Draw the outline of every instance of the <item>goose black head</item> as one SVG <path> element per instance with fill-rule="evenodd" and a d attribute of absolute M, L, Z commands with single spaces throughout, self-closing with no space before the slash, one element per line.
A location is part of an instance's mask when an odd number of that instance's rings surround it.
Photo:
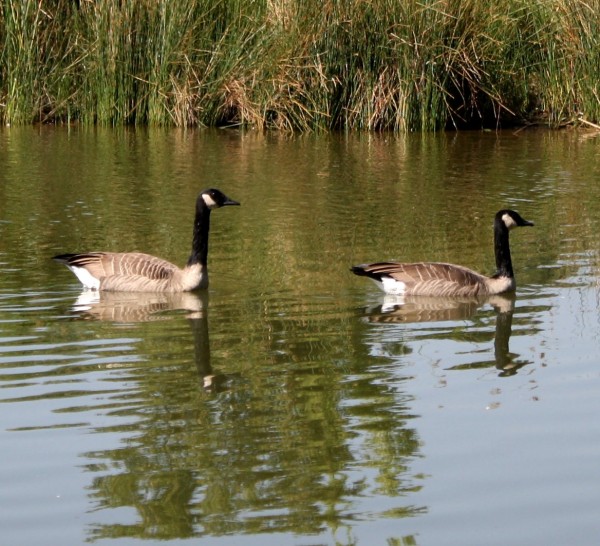
<path fill-rule="evenodd" d="M 495 218 L 495 222 L 499 222 L 503 224 L 509 230 L 510 230 L 516 227 L 530 226 L 534 226 L 534 223 L 526 220 L 521 217 L 517 212 L 509 209 L 504 209 L 497 212 Z"/>
<path fill-rule="evenodd" d="M 204 190 L 199 194 L 197 203 L 198 207 L 203 205 L 210 209 L 221 208 L 219 207 L 227 206 L 240 205 L 240 203 L 227 197 L 224 193 L 217 189 L 210 188 Z"/>

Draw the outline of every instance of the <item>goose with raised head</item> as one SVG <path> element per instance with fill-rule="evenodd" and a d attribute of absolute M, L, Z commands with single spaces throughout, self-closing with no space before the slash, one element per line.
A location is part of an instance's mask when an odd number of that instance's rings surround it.
<path fill-rule="evenodd" d="M 515 227 L 533 226 L 533 223 L 525 220 L 515 211 L 504 208 L 496 213 L 494 221 L 494 245 L 497 271 L 490 277 L 482 275 L 465 267 L 446 263 L 429 262 L 405 263 L 384 262 L 352 266 L 351 271 L 357 275 L 369 277 L 387 294 L 449 297 L 462 296 L 488 296 L 513 291 L 516 287 L 509 245 L 509 231 Z"/>
<path fill-rule="evenodd" d="M 64 254 L 56 256 L 53 259 L 67 266 L 87 289 L 110 291 L 141 292 L 184 292 L 207 288 L 208 284 L 207 258 L 211 210 L 225 206 L 240 205 L 240 203 L 229 198 L 218 189 L 205 189 L 197 197 L 191 254 L 185 267 L 181 268 L 163 259 L 139 252 L 124 253 L 108 252 L 92 252 L 77 254 Z"/>

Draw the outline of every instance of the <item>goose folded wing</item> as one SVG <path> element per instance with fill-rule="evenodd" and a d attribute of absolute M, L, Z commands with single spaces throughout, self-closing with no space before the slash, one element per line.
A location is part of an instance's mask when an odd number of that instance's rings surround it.
<path fill-rule="evenodd" d="M 119 253 L 92 252 L 88 253 L 58 256 L 54 258 L 73 267 L 83 267 L 94 277 L 100 279 L 116 276 L 139 276 L 155 280 L 170 279 L 178 268 L 165 260 L 143 253 Z"/>
<path fill-rule="evenodd" d="M 485 290 L 484 286 L 485 282 L 483 277 L 477 273 L 467 268 L 447 263 L 429 262 L 405 263 L 382 262 L 363 266 L 362 274 L 387 284 L 386 279 L 401 283 L 409 293 L 428 295 L 432 294 L 449 296 L 456 295 L 475 295 Z"/>

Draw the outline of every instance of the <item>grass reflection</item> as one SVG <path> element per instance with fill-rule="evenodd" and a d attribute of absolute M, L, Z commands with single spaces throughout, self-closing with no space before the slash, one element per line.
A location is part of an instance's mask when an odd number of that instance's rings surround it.
<path fill-rule="evenodd" d="M 183 312 L 181 302 L 132 299 L 131 295 L 100 294 L 96 302 L 77 302 L 75 311 L 81 320 L 116 321 L 122 325 L 144 320 L 144 365 L 130 370 L 129 381 L 135 383 L 135 405 L 118 410 L 118 416 L 128 418 L 93 430 L 98 433 L 119 433 L 123 439 L 118 447 L 83 454 L 88 469 L 94 476 L 88 492 L 96 510 L 111 510 L 115 522 L 92 524 L 90 539 L 134 537 L 162 539 L 253 533 L 284 532 L 315 534 L 350 524 L 358 499 L 376 494 L 398 499 L 419 486 L 408 473 L 409 461 L 418 454 L 419 446 L 405 395 L 377 370 L 370 370 L 369 358 L 359 359 L 353 369 L 336 365 L 346 348 L 340 347 L 339 331 L 347 330 L 346 343 L 351 344 L 354 336 L 352 322 L 331 321 L 332 308 L 305 302 L 304 312 L 282 317 L 277 311 L 262 318 L 260 329 L 267 334 L 273 358 L 268 365 L 254 357 L 243 341 L 218 348 L 216 358 L 211 358 L 208 298 L 186 300 Z M 166 349 L 163 327 L 176 334 L 181 347 L 184 323 L 188 323 L 186 352 L 175 358 Z M 420 509 L 411 505 L 393 508 L 394 517 L 416 514 Z M 123 521 L 124 508 L 135 509 L 134 521 Z M 220 321 L 236 309 L 220 307 Z M 354 350 L 363 351 L 361 343 Z"/>

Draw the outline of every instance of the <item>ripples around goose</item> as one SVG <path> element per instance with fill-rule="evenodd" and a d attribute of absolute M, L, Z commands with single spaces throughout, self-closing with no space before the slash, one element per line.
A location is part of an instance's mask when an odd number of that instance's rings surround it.
<path fill-rule="evenodd" d="M 20 294 L 0 294 L 0 324 L 3 334 L 0 338 L 0 383 L 2 403 L 30 402 L 16 424 L 12 418 L 10 429 L 72 426 L 83 424 L 80 420 L 74 421 L 65 415 L 88 410 L 125 410 L 133 415 L 136 407 L 135 399 L 140 377 L 164 366 L 174 365 L 192 359 L 186 347 L 193 346 L 193 358 L 200 381 L 205 389 L 215 389 L 218 382 L 211 369 L 207 317 L 207 298 L 192 294 L 166 295 L 142 295 L 83 292 L 74 300 L 71 294 L 32 292 L 25 291 Z M 174 358 L 167 362 L 159 355 L 175 337 L 185 346 L 175 351 Z M 161 329 L 150 332 L 142 325 L 159 321 L 165 323 Z M 169 320 L 174 312 L 181 312 L 185 322 Z"/>

